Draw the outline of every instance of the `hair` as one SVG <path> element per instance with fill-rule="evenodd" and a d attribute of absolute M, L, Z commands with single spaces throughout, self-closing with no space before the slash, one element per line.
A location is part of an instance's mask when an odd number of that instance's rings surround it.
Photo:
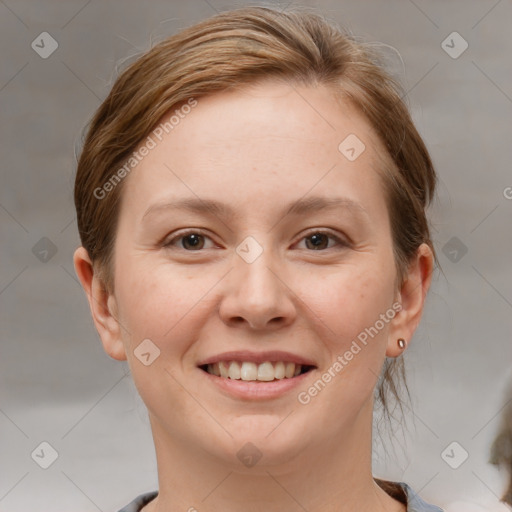
<path fill-rule="evenodd" d="M 432 161 L 403 100 L 405 94 L 402 87 L 385 69 L 382 56 L 372 44 L 363 42 L 318 14 L 298 11 L 282 12 L 267 7 L 247 7 L 221 13 L 187 28 L 157 44 L 131 64 L 118 76 L 110 92 L 90 121 L 77 168 L 74 195 L 80 239 L 106 289 L 113 292 L 113 256 L 120 203 L 124 181 L 119 179 L 113 184 L 114 173 L 124 165 L 134 151 L 159 123 L 162 117 L 191 99 L 272 79 L 308 86 L 326 85 L 336 94 L 352 104 L 369 122 L 386 151 L 381 157 L 382 182 L 391 225 L 393 250 L 397 273 L 396 286 L 402 286 L 409 265 L 422 242 L 429 245 L 438 264 L 425 213 L 434 195 L 437 179 Z M 375 393 L 389 419 L 388 394 L 402 407 L 398 379 L 402 380 L 409 396 L 402 357 L 386 359 Z"/>
<path fill-rule="evenodd" d="M 489 462 L 495 466 L 502 467 L 507 471 L 508 475 L 507 487 L 500 501 L 504 502 L 512 507 L 512 381 L 510 381 L 505 396 L 506 402 L 502 409 L 499 430 L 495 436 L 490 449 Z"/>

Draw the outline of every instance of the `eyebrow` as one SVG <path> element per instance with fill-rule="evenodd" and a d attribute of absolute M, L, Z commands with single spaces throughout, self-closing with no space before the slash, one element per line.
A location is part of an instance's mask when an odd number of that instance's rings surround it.
<path fill-rule="evenodd" d="M 316 212 L 321 210 L 346 209 L 354 213 L 361 213 L 369 218 L 367 210 L 360 204 L 348 198 L 337 197 L 311 196 L 307 198 L 302 198 L 288 205 L 282 212 L 282 216 L 290 215 L 295 216 Z M 216 200 L 209 199 L 189 198 L 183 198 L 175 201 L 155 204 L 149 207 L 144 214 L 142 220 L 148 215 L 170 209 L 175 210 L 183 210 L 192 212 L 212 215 L 230 220 L 236 216 L 236 212 L 229 206 Z"/>

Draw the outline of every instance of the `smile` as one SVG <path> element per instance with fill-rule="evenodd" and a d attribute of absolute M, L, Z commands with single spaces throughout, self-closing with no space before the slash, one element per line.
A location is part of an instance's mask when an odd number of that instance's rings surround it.
<path fill-rule="evenodd" d="M 247 381 L 256 381 L 267 382 L 292 378 L 307 372 L 315 367 L 293 363 L 281 361 L 275 362 L 266 361 L 260 364 L 248 361 L 221 361 L 216 363 L 201 366 L 200 368 L 210 374 L 219 377 L 227 379 Z"/>

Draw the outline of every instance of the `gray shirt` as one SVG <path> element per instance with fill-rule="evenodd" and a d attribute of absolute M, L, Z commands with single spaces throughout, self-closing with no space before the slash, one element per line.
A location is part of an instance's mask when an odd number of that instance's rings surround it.
<path fill-rule="evenodd" d="M 405 483 L 401 482 L 386 482 L 395 487 L 394 491 L 390 493 L 386 491 L 392 496 L 402 503 L 407 505 L 407 512 L 444 512 L 441 508 L 429 504 L 424 501 L 414 492 L 412 488 Z M 153 491 L 140 495 L 127 505 L 117 512 L 140 512 L 141 509 L 158 495 L 158 491 Z"/>

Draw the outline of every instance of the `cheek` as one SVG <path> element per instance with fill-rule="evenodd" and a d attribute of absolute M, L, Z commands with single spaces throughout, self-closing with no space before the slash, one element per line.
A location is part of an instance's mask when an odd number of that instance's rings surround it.
<path fill-rule="evenodd" d="M 379 266 L 370 263 L 370 257 L 366 265 L 345 266 L 334 272 L 316 288 L 310 285 L 307 289 L 316 291 L 304 295 L 304 301 L 315 314 L 309 313 L 310 318 L 318 318 L 311 337 L 319 346 L 318 352 L 326 351 L 329 355 L 316 380 L 300 390 L 300 404 L 307 404 L 305 409 L 321 423 L 325 435 L 336 436 L 346 423 L 351 421 L 372 397 L 384 359 L 389 323 L 382 322 L 380 315 L 390 311 L 393 298 L 393 275 L 389 275 L 384 272 L 385 265 Z M 377 321 L 379 329 L 373 330 Z M 394 310 L 388 316 L 392 318 Z"/>
<path fill-rule="evenodd" d="M 173 410 L 181 412 L 177 416 L 192 418 L 197 412 L 188 394 L 181 385 L 181 370 L 175 371 L 183 362 L 184 357 L 199 335 L 195 330 L 200 328 L 201 313 L 205 314 L 204 305 L 201 299 L 212 285 L 210 279 L 200 278 L 190 279 L 180 272 L 170 271 L 169 267 L 132 261 L 119 264 L 117 295 L 119 299 L 119 318 L 124 327 L 123 338 L 127 352 L 132 376 L 139 393 L 147 407 L 155 414 L 162 410 L 163 404 L 172 396 Z M 147 365 L 143 364 L 137 355 L 149 351 L 152 361 Z M 153 344 L 140 345 L 146 339 L 150 339 Z M 143 351 L 139 347 L 149 347 Z"/>
<path fill-rule="evenodd" d="M 151 339 L 163 353 L 175 355 L 183 351 L 194 336 L 192 329 L 200 325 L 199 319 L 208 305 L 208 290 L 212 288 L 218 280 L 206 273 L 201 275 L 198 271 L 187 271 L 156 263 L 152 258 L 146 257 L 147 261 L 138 260 L 121 262 L 118 268 L 117 283 L 120 320 L 130 333 L 126 336 L 133 349 L 145 338 Z"/>
<path fill-rule="evenodd" d="M 119 264 L 116 278 L 120 320 L 129 332 L 133 348 L 145 338 L 153 340 L 161 350 L 172 351 L 182 350 L 194 337 L 194 330 L 199 337 L 201 325 L 209 321 L 217 309 L 212 301 L 218 305 L 224 298 L 217 293 L 222 286 L 220 280 L 224 272 L 195 268 L 178 268 L 151 262 L 125 260 Z M 350 264 L 329 269 L 319 267 L 314 271 L 295 270 L 284 277 L 293 293 L 285 289 L 281 292 L 296 305 L 296 327 L 308 327 L 313 329 L 313 339 L 323 341 L 332 351 L 341 350 L 367 328 L 375 324 L 381 314 L 390 308 L 392 299 L 392 277 L 379 270 L 372 258 L 367 258 L 366 264 Z"/>
<path fill-rule="evenodd" d="M 325 340 L 331 340 L 331 349 L 342 349 L 367 328 L 374 325 L 380 314 L 385 312 L 391 308 L 393 296 L 393 276 L 387 276 L 377 271 L 375 266 L 353 266 L 341 268 L 320 280 L 310 276 L 301 283 L 302 292 L 300 297 L 321 321 L 319 325 L 323 330 Z"/>

